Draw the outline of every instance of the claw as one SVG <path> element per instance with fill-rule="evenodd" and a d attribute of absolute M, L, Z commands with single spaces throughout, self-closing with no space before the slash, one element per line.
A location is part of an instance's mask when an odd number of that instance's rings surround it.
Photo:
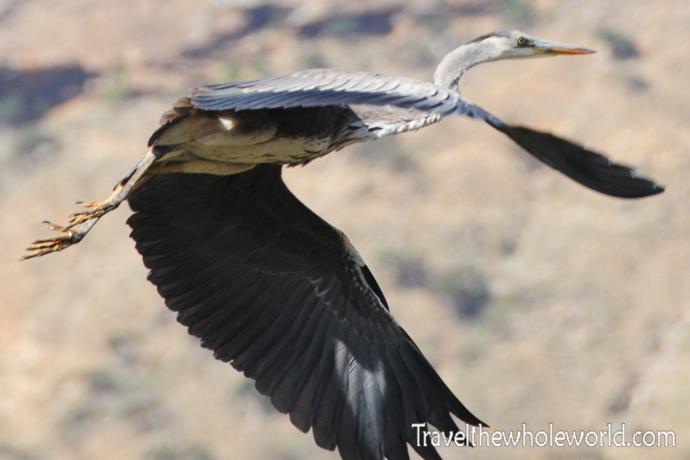
<path fill-rule="evenodd" d="M 80 201 L 76 202 L 76 204 L 86 208 L 95 208 L 103 206 L 107 204 L 107 200 L 103 201 L 97 202 L 86 202 Z"/>
<path fill-rule="evenodd" d="M 111 203 L 106 200 L 106 201 L 99 203 L 82 203 L 82 206 L 92 208 L 88 210 L 70 215 L 69 223 L 66 229 L 72 228 L 74 226 L 102 216 L 109 212 L 116 207 Z"/>
<path fill-rule="evenodd" d="M 55 252 L 61 251 L 81 241 L 96 223 L 101 216 L 95 216 L 90 220 L 86 221 L 79 227 L 72 230 L 72 227 L 77 224 L 72 224 L 64 226 L 56 225 L 46 220 L 43 223 L 53 230 L 61 233 L 51 238 L 45 238 L 33 241 L 26 250 L 32 252 L 22 257 L 21 260 L 31 259 Z"/>
<path fill-rule="evenodd" d="M 42 223 L 47 225 L 50 230 L 58 231 L 61 232 L 65 232 L 69 230 L 69 228 L 54 224 L 47 220 L 42 222 Z M 41 240 L 35 240 L 38 241 L 43 241 Z"/>
<path fill-rule="evenodd" d="M 96 213 L 96 210 L 92 211 L 90 211 L 84 212 L 74 213 L 69 216 L 69 225 L 73 224 L 88 220 L 90 219 L 92 215 Z"/>
<path fill-rule="evenodd" d="M 62 234 L 49 238 L 36 240 L 25 250 L 33 252 L 22 257 L 21 260 L 29 259 L 60 251 L 81 241 L 97 221 L 104 215 L 117 207 L 110 202 L 106 200 L 93 209 L 79 213 L 72 214 L 67 225 L 63 226 L 54 224 L 49 221 L 43 221 L 50 230 L 60 232 Z M 81 227 L 74 229 L 72 228 L 81 225 Z M 86 203 L 90 205 L 94 203 Z"/>
<path fill-rule="evenodd" d="M 84 236 L 78 232 L 69 231 L 67 232 L 56 236 L 52 238 L 40 239 L 35 240 L 26 250 L 33 252 L 22 257 L 21 260 L 31 259 L 29 258 L 39 257 L 49 253 L 60 251 L 80 241 Z M 52 224 L 50 224 L 52 229 Z"/>
<path fill-rule="evenodd" d="M 35 240 L 27 249 L 30 253 L 23 256 L 21 260 L 39 257 L 49 253 L 60 251 L 68 247 L 80 242 L 101 217 L 118 207 L 141 182 L 150 166 L 154 163 L 156 157 L 152 147 L 137 165 L 120 180 L 111 194 L 106 200 L 99 202 L 76 202 L 88 210 L 71 215 L 68 224 L 64 226 L 56 225 L 48 221 L 43 221 L 51 230 L 62 233 L 51 238 Z"/>

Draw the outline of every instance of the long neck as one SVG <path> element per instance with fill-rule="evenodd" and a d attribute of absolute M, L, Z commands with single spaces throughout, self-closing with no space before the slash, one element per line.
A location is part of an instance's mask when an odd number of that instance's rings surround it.
<path fill-rule="evenodd" d="M 468 43 L 459 47 L 445 56 L 437 68 L 434 77 L 434 81 L 437 86 L 458 91 L 457 83 L 461 76 L 470 68 L 475 65 L 485 62 L 495 60 L 499 58 L 488 53 L 486 48 L 481 46 L 481 42 L 476 43 Z"/>

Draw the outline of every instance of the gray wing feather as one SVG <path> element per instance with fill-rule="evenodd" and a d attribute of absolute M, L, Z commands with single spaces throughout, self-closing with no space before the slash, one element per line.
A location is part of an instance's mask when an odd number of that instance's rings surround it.
<path fill-rule="evenodd" d="M 457 92 L 439 87 L 431 83 L 408 78 L 354 71 L 345 71 L 330 69 L 312 69 L 277 78 L 201 87 L 192 90 L 191 101 L 195 108 L 203 110 L 250 110 L 341 105 L 393 106 L 404 109 L 415 109 L 439 116 L 454 115 L 468 116 L 486 122 L 506 135 L 538 159 L 587 187 L 605 194 L 625 198 L 636 198 L 661 193 L 664 189 L 651 180 L 637 176 L 632 168 L 614 163 L 604 156 L 586 149 L 581 146 L 549 134 L 518 126 L 509 125 L 478 106 L 466 100 Z M 385 132 L 389 134 L 417 128 L 429 122 L 430 118 L 424 123 L 404 123 L 394 126 Z"/>
<path fill-rule="evenodd" d="M 487 112 L 464 99 L 457 93 L 420 80 L 354 71 L 345 71 L 330 69 L 312 69 L 277 78 L 199 87 L 192 90 L 191 101 L 195 108 L 203 110 L 250 110 L 356 104 L 391 105 L 403 108 L 413 108 L 441 115 L 466 115 L 499 125 L 505 124 Z"/>

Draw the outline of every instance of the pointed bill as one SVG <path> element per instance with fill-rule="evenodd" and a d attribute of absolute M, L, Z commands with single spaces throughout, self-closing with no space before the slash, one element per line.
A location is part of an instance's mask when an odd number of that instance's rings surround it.
<path fill-rule="evenodd" d="M 591 54 L 597 52 L 590 49 L 569 44 L 539 39 L 535 39 L 533 43 L 533 47 L 535 54 L 559 55 L 559 54 L 570 55 Z"/>

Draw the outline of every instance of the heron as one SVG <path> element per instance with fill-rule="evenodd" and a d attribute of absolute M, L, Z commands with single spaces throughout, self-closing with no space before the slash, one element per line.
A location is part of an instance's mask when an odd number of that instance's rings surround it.
<path fill-rule="evenodd" d="M 316 215 L 288 190 L 281 177 L 282 167 L 302 165 L 352 144 L 423 128 L 450 116 L 466 116 L 489 124 L 541 161 L 590 189 L 615 197 L 639 198 L 661 193 L 664 187 L 605 157 L 558 136 L 507 123 L 462 97 L 457 83 L 467 70 L 480 63 L 509 59 L 594 53 L 590 49 L 536 38 L 515 30 L 498 30 L 472 40 L 446 55 L 436 70 L 433 83 L 408 78 L 356 71 L 313 69 L 278 77 L 194 88 L 163 115 L 143 158 L 118 181 L 111 195 L 103 201 L 83 204 L 85 211 L 72 215 L 65 227 L 46 222 L 57 235 L 32 242 L 27 259 L 63 250 L 81 241 L 98 220 L 127 200 L 134 213 L 127 221 L 152 283 L 183 325 L 220 359 L 255 381 L 256 389 L 305 434 L 311 429 L 316 444 L 349 459 L 409 458 L 408 445 L 424 459 L 441 458 L 432 445 L 417 442 L 420 424 L 425 434 L 431 425 L 444 434 L 460 431 L 454 417 L 467 424 L 487 426 L 460 402 L 391 313 L 385 296 L 363 259 L 345 235 Z"/>

